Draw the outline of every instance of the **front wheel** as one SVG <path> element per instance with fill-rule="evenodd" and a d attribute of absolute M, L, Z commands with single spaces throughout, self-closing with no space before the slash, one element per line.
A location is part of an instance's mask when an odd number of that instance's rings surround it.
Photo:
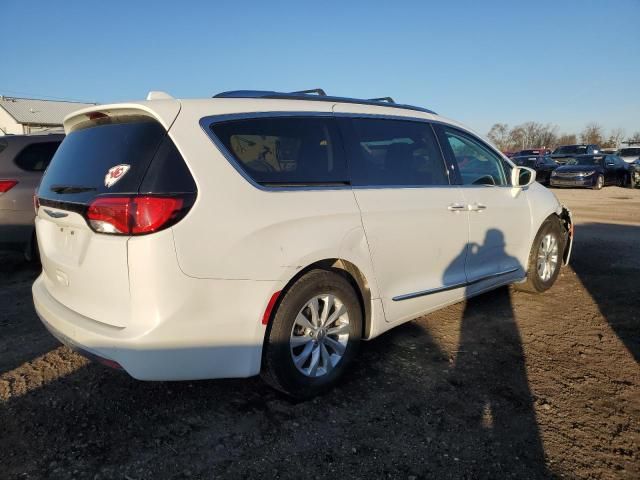
<path fill-rule="evenodd" d="M 565 239 L 560 221 L 557 217 L 551 216 L 543 223 L 534 240 L 530 253 L 527 271 L 527 278 L 524 283 L 515 285 L 516 289 L 526 291 L 532 293 L 541 293 L 549 289 L 555 282 L 559 274 L 562 263 L 562 256 L 564 251 Z"/>
<path fill-rule="evenodd" d="M 313 270 L 300 278 L 285 294 L 274 316 L 264 347 L 262 377 L 268 384 L 294 398 L 300 399 L 312 397 L 329 389 L 338 381 L 356 353 L 360 342 L 362 327 L 362 312 L 359 299 L 351 284 L 340 273 L 323 270 Z"/>
<path fill-rule="evenodd" d="M 597 190 L 601 190 L 603 188 L 604 184 L 604 176 L 602 175 L 598 175 L 596 179 L 594 184 L 593 189 Z"/>

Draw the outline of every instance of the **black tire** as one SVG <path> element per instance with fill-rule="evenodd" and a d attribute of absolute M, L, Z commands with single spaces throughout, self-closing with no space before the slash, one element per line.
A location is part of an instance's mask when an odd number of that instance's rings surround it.
<path fill-rule="evenodd" d="M 604 184 L 604 176 L 600 174 L 596 177 L 596 179 L 592 188 L 595 190 L 600 190 L 603 188 Z"/>
<path fill-rule="evenodd" d="M 564 251 L 567 238 L 559 218 L 554 215 L 545 220 L 541 226 L 536 236 L 532 245 L 528 261 L 526 280 L 524 283 L 513 285 L 518 290 L 525 291 L 531 293 L 541 293 L 551 288 L 557 279 L 562 265 Z M 557 255 L 557 262 L 554 270 L 548 279 L 543 280 L 538 270 L 537 260 L 542 241 L 548 235 L 552 235 L 555 239 L 558 248 Z"/>
<path fill-rule="evenodd" d="M 629 187 L 633 189 L 637 186 L 633 172 L 629 177 Z"/>
<path fill-rule="evenodd" d="M 261 375 L 264 381 L 274 388 L 296 399 L 306 399 L 319 394 L 333 387 L 339 380 L 357 352 L 362 334 L 362 310 L 359 298 L 349 281 L 337 272 L 325 270 L 312 270 L 301 277 L 286 291 L 273 317 L 265 339 Z M 342 357 L 330 372 L 316 377 L 305 376 L 294 364 L 290 342 L 296 317 L 314 296 L 330 294 L 338 298 L 347 310 L 349 335 L 346 347 Z"/>
<path fill-rule="evenodd" d="M 35 230 L 34 230 L 30 239 L 25 248 L 24 256 L 27 261 L 36 265 L 40 264 L 40 254 Z"/>

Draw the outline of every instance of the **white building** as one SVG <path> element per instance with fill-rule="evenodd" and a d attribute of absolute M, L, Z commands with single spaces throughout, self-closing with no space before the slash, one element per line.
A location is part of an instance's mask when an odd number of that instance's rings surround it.
<path fill-rule="evenodd" d="M 0 136 L 10 134 L 25 134 L 44 131 L 61 131 L 64 117 L 73 111 L 95 104 L 75 102 L 32 99 L 0 96 Z"/>

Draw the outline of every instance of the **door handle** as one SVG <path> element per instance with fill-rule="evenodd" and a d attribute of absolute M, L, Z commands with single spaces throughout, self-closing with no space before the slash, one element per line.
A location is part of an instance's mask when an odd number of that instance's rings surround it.
<path fill-rule="evenodd" d="M 468 205 L 469 212 L 470 211 L 481 211 L 487 209 L 486 205 L 481 204 L 477 203 L 475 203 Z"/>
<path fill-rule="evenodd" d="M 453 203 L 447 206 L 448 210 L 453 212 L 462 211 L 466 211 L 468 206 L 461 203 Z"/>

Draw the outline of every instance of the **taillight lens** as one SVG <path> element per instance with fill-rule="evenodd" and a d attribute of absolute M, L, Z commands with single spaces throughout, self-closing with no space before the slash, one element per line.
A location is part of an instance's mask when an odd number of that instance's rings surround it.
<path fill-rule="evenodd" d="M 12 188 L 17 184 L 18 184 L 18 181 L 14 180 L 12 180 L 0 179 L 0 193 L 4 193 L 8 191 Z"/>
<path fill-rule="evenodd" d="M 174 224 L 187 213 L 190 205 L 186 198 L 175 196 L 153 196 L 138 195 L 134 196 L 118 196 L 98 197 L 88 206 L 86 217 L 91 227 L 95 232 L 113 234 L 137 235 L 155 232 Z"/>

